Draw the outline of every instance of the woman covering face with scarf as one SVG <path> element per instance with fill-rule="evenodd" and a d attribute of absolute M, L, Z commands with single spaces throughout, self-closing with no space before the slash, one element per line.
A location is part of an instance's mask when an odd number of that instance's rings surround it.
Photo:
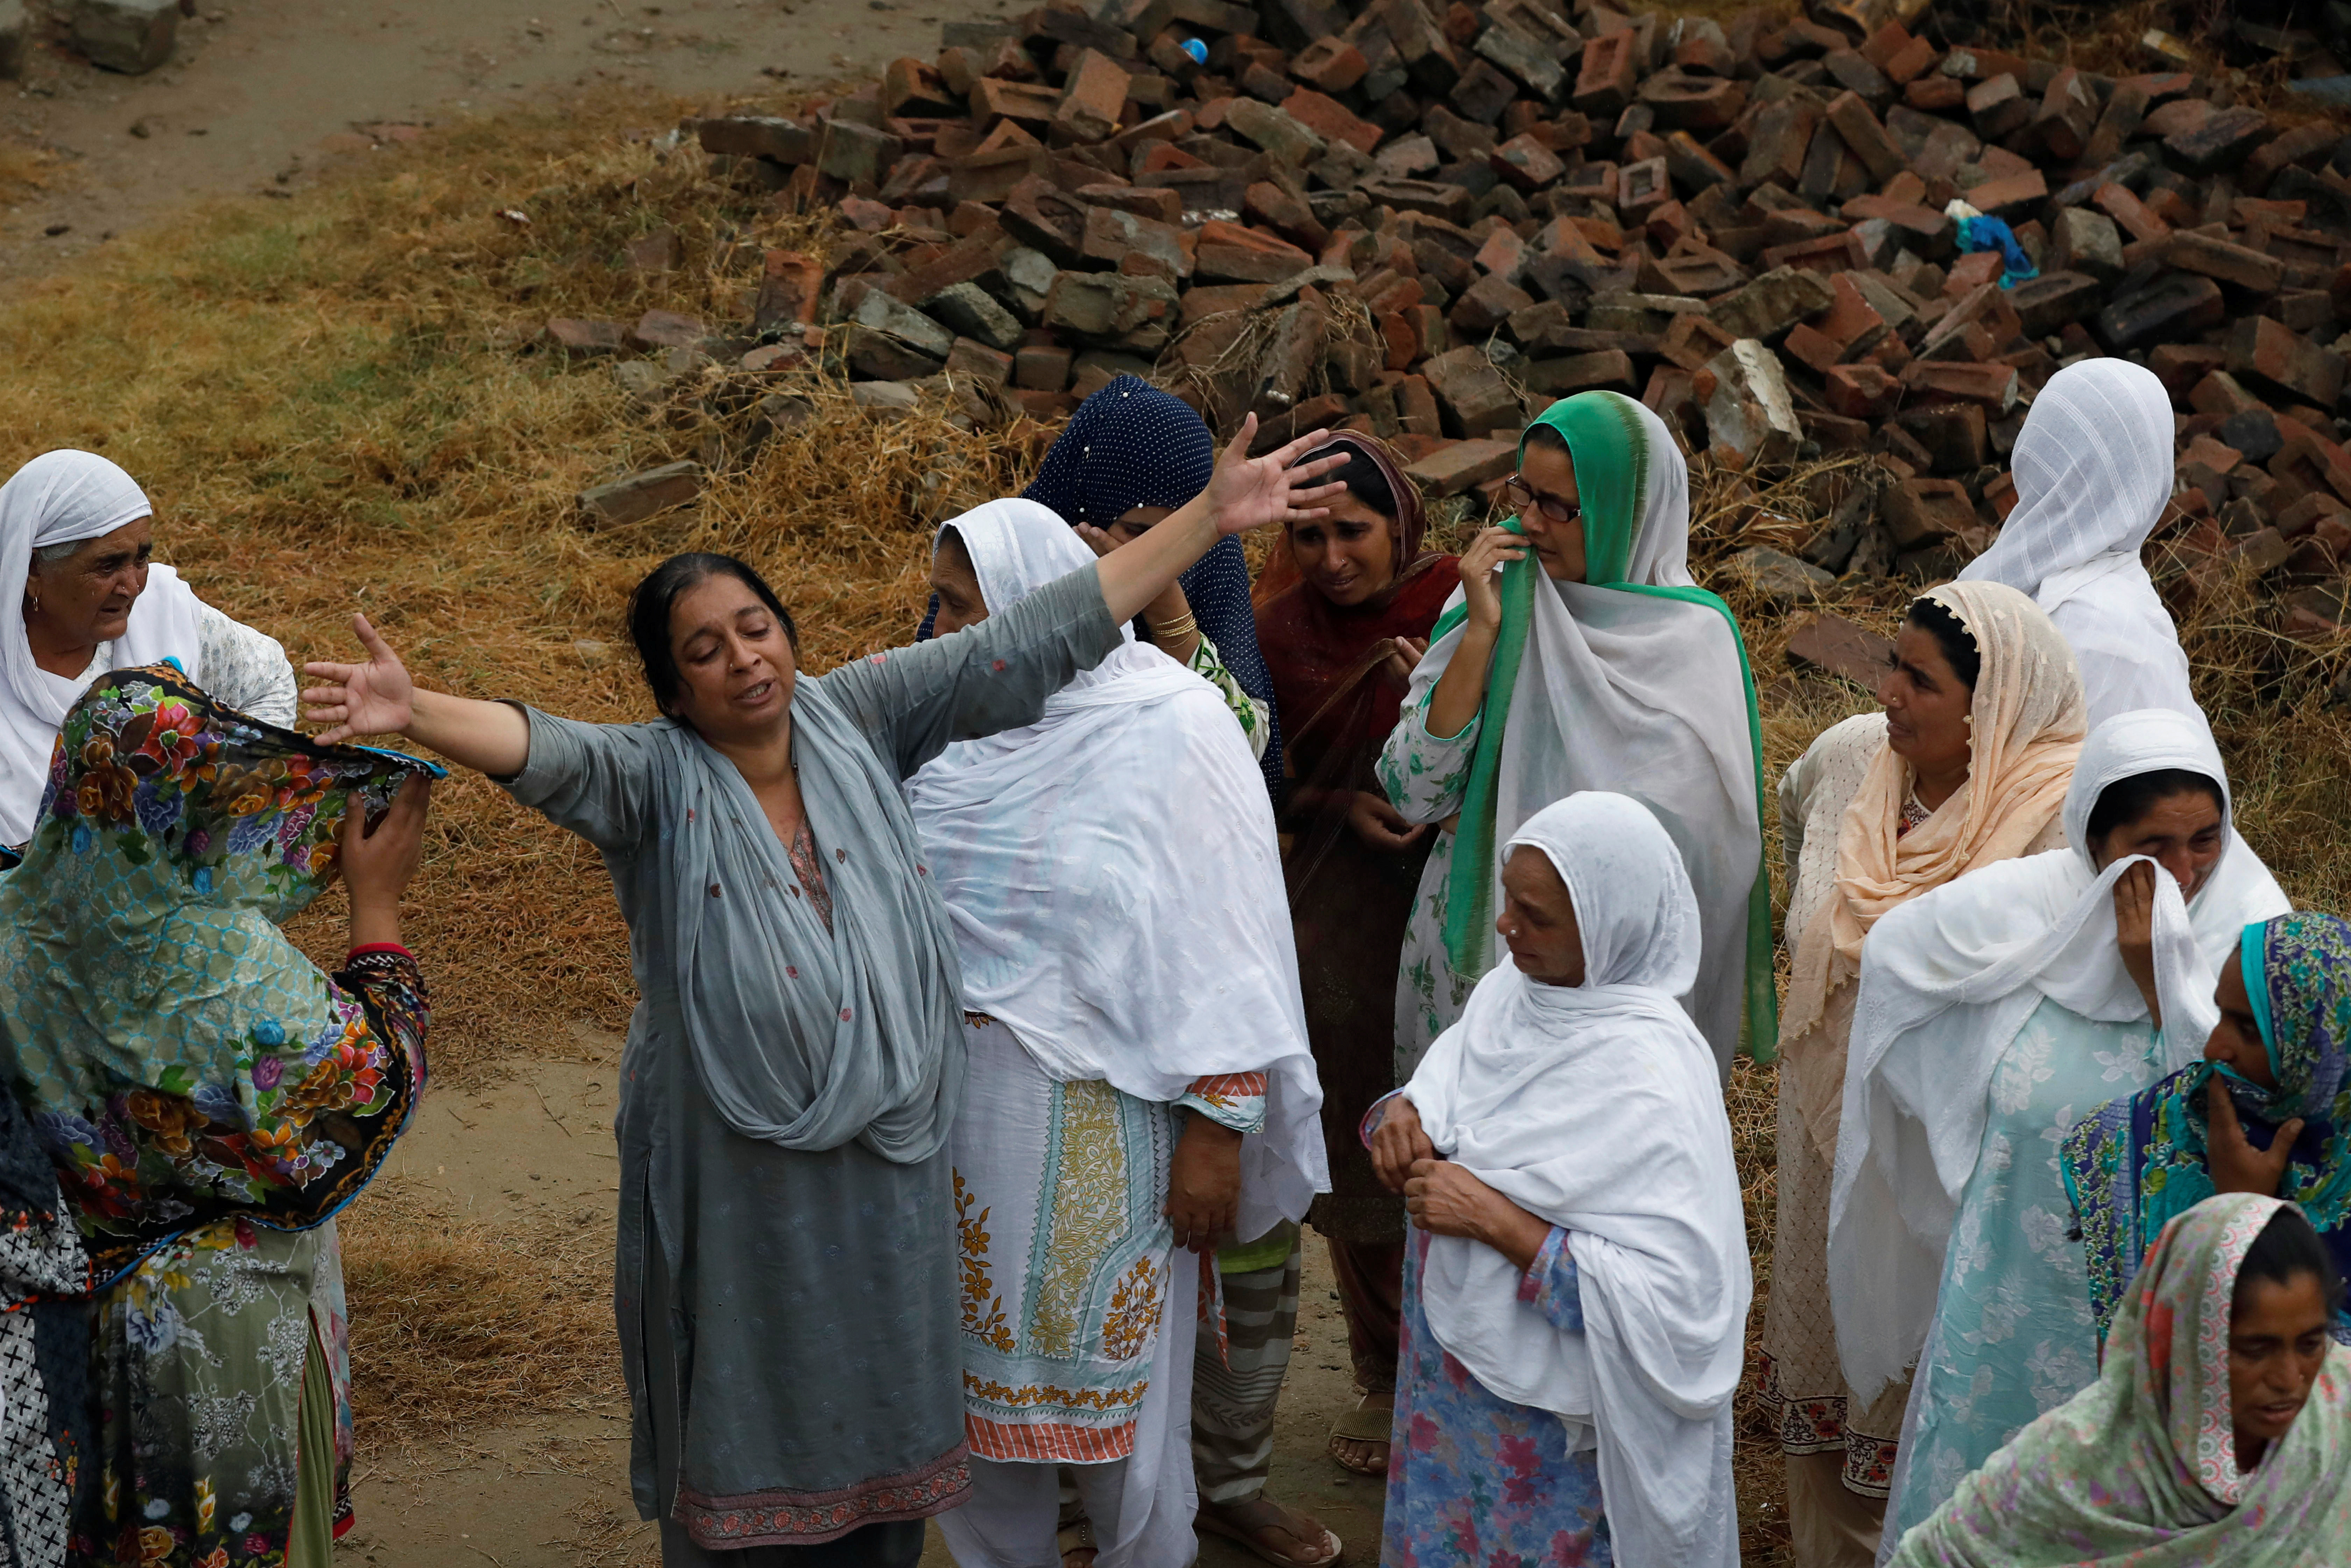
<path fill-rule="evenodd" d="M 2340 1271 L 2351 1261 L 2351 923 L 2328 914 L 2298 911 L 2246 925 L 2213 994 L 2219 1015 L 2199 1061 L 2126 1099 L 2110 1101 L 2074 1128 L 2063 1153 L 2087 1250 L 2092 1302 L 2101 1329 L 2111 1320 L 2146 1248 L 2171 1219 L 2215 1191 L 2272 1195 L 2295 1203 L 2316 1228 Z M 2336 1335 L 2351 1344 L 2351 1320 L 2337 1319 Z"/>
<path fill-rule="evenodd" d="M 1522 439 L 1510 525 L 1483 531 L 1460 559 L 1461 593 L 1439 621 L 1379 765 L 1383 788 L 1407 822 L 1454 824 L 1436 836 L 1407 934 L 1398 987 L 1398 1067 L 1404 1074 L 1458 1013 L 1476 980 L 1503 956 L 1490 920 L 1499 894 L 1491 850 L 1540 808 L 1581 789 L 1621 790 L 1648 806 L 1679 849 L 1698 901 L 1705 956 L 1688 1006 L 1725 1075 L 1742 1039 L 1768 1055 L 1773 1032 L 1769 885 L 1761 862 L 1759 738 L 1751 680 L 1735 621 L 1720 600 L 1692 584 L 1687 570 L 1687 467 L 1670 431 L 1644 405 L 1614 393 L 1590 392 L 1552 405 Z"/>

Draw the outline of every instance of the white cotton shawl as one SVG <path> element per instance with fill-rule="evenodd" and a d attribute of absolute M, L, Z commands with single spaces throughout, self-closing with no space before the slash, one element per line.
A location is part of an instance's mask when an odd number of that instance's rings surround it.
<path fill-rule="evenodd" d="M 2112 886 L 2137 855 L 2095 870 L 2087 837 L 2088 817 L 2108 786 L 2147 772 L 2180 768 L 2212 778 L 2223 790 L 2225 848 L 2193 900 L 2184 903 L 2170 874 L 2157 875 L 2154 950 L 2169 1069 L 2196 1058 L 2218 1018 L 2212 998 L 2219 967 L 2232 956 L 2243 926 L 2291 907 L 2269 873 L 2232 827 L 2224 766 L 2201 720 L 2160 708 L 2120 715 L 2099 726 L 2085 742 L 2062 812 L 2069 848 L 1982 867 L 1911 901 L 1880 919 L 1864 949 L 1832 1195 L 1828 1270 L 1840 1357 L 1854 1395 L 1866 1401 L 1912 1365 L 1928 1328 L 1957 1205 L 1979 1157 L 1991 1080 L 2003 1052 L 2044 998 L 2086 1019 L 2119 1023 L 2149 1016 L 2119 954 Z"/>
<path fill-rule="evenodd" d="M 1584 946 L 1586 983 L 1573 988 L 1536 983 L 1506 960 L 1478 983 L 1461 1019 L 1436 1040 L 1405 1090 L 1436 1148 L 1522 1207 L 1569 1231 L 1585 1328 L 1565 1334 L 1517 1294 L 1521 1274 L 1499 1251 L 1466 1239 L 1432 1236 L 1420 1287 L 1432 1333 L 1492 1393 L 1593 1430 L 1615 1560 L 1630 1568 L 1738 1563 L 1730 1402 L 1740 1375 L 1752 1281 L 1731 1137 L 1709 1048 L 1677 1001 L 1698 977 L 1699 910 L 1675 846 L 1646 807 L 1623 795 L 1586 791 L 1531 817 L 1500 853 L 1529 844 L 1542 851 L 1568 885 Z"/>
<path fill-rule="evenodd" d="M 1740 1040 L 1745 988 L 1750 896 L 1761 866 L 1761 843 L 1754 746 L 1748 715 L 1745 670 L 1737 635 L 1722 615 L 1708 606 L 1543 578 L 1532 596 L 1532 622 L 1508 715 L 1496 789 L 1494 842 L 1500 843 L 1548 804 L 1582 791 L 1620 791 L 1646 806 L 1673 839 L 1696 894 L 1706 960 L 1684 1004 L 1715 1053 L 1719 1078 L 1727 1078 Z M 1687 473 L 1679 445 L 1654 412 L 1632 403 L 1647 431 L 1648 476 L 1623 580 L 1627 584 L 1689 588 Z M 1420 711 L 1465 636 L 1466 622 L 1433 643 L 1413 674 L 1405 712 Z M 1496 936 L 1491 965 L 1509 967 L 1508 950 Z M 1458 589 L 1447 601 L 1447 613 L 1465 601 Z"/>
<path fill-rule="evenodd" d="M 1212 686 L 1128 632 L 1126 644 L 1049 699 L 1037 724 L 950 746 L 907 782 L 907 800 L 957 939 L 967 1007 L 1005 1022 L 1053 1080 L 1102 1080 L 1144 1101 L 1174 1102 L 1200 1076 L 1264 1071 L 1268 1075 L 1268 1125 L 1244 1142 L 1238 1235 L 1255 1239 L 1281 1219 L 1298 1219 L 1328 1180 L 1319 1113 L 1322 1095 L 1310 1051 L 1271 808 L 1249 745 Z M 971 559 L 987 606 L 996 613 L 1095 559 L 1063 519 L 1036 502 L 1004 499 L 950 520 Z"/>
<path fill-rule="evenodd" d="M 2174 479 L 2174 417 L 2168 395 L 2154 372 L 2123 360 L 2098 357 L 2057 371 L 2037 395 L 2013 449 L 2011 464 L 2018 501 L 1991 548 L 1959 572 L 1959 579 L 1999 580 L 2032 595 L 2070 643 L 2080 669 L 2092 727 L 2116 714 L 2156 706 L 2202 719 L 2175 626 L 2141 561 L 2140 550 L 2170 498 Z"/>
<path fill-rule="evenodd" d="M 0 489 L 0 844 L 21 845 L 31 836 L 58 730 L 89 680 L 52 675 L 34 663 L 22 612 L 34 549 L 94 539 L 152 514 L 152 506 L 137 484 L 120 466 L 95 454 L 60 448 L 26 462 Z M 170 566 L 154 564 L 131 612 L 126 632 L 107 646 L 105 665 L 89 674 L 176 660 L 191 680 L 201 685 L 196 596 Z"/>

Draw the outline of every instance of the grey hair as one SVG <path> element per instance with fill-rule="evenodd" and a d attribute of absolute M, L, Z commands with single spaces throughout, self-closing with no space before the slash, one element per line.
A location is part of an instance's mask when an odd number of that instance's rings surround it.
<path fill-rule="evenodd" d="M 42 564 L 53 563 L 69 559 L 81 549 L 88 540 L 80 540 L 45 546 L 35 546 L 33 552 L 34 560 Z"/>

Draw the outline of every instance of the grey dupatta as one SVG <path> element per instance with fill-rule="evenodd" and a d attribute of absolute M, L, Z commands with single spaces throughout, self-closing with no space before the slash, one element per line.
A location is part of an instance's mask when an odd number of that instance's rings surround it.
<path fill-rule="evenodd" d="M 660 852 L 671 857 L 674 978 L 685 1033 L 705 1092 L 733 1131 L 792 1150 L 825 1150 L 855 1140 L 894 1163 L 920 1162 L 944 1145 L 965 1070 L 956 1031 L 961 976 L 947 914 L 928 882 L 913 823 L 881 758 L 819 681 L 801 678 L 792 695 L 795 766 L 832 905 L 830 934 L 800 886 L 787 852 L 736 766 L 685 727 L 669 727 L 660 743 L 670 755 L 655 775 Z"/>

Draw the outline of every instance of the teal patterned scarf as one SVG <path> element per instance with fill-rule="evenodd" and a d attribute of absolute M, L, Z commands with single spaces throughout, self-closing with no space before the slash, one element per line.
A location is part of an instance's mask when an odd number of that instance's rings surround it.
<path fill-rule="evenodd" d="M 2170 1221 L 2215 1194 L 2207 1165 L 2208 1086 L 2216 1074 L 2223 1078 L 2251 1142 L 2266 1149 L 2284 1122 L 2304 1119 L 2277 1196 L 2302 1207 L 2343 1270 L 2351 1268 L 2351 1082 L 2346 1082 L 2351 1044 L 2351 921 L 2315 912 L 2297 912 L 2244 927 L 2239 959 L 2277 1087 L 2265 1090 L 2218 1063 L 2198 1061 L 2130 1097 L 2108 1103 L 2075 1126 L 2064 1143 L 2062 1166 L 2085 1244 L 2094 1308 L 2103 1333 L 2151 1241 Z M 2338 1321 L 2338 1336 L 2351 1343 L 2351 1319 Z"/>

